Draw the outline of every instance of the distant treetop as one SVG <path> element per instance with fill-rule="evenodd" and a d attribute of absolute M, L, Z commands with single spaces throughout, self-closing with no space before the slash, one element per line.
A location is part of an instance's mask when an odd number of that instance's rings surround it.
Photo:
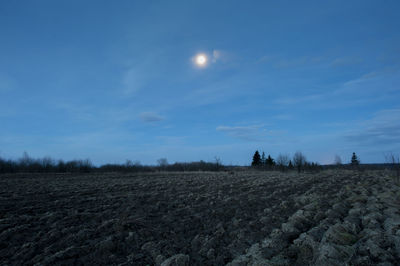
<path fill-rule="evenodd" d="M 262 164 L 261 157 L 258 151 L 257 149 L 253 156 L 253 160 L 251 165 L 254 166 L 261 166 Z"/>
<path fill-rule="evenodd" d="M 355 153 L 354 151 L 351 159 L 351 165 L 359 165 L 360 163 L 360 162 L 356 154 Z"/>

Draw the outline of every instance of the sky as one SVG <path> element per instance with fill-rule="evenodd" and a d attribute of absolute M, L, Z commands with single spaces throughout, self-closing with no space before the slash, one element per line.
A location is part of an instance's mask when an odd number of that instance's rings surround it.
<path fill-rule="evenodd" d="M 384 162 L 387 152 L 400 153 L 400 1 L 395 1 L 183 1 L 42 1 L 0 1 L 0 157 L 17 159 L 25 152 L 36 158 L 47 156 L 66 160 L 90 158 L 94 164 L 123 163 L 128 159 L 146 164 L 155 164 L 159 158 L 167 158 L 169 163 L 220 159 L 224 164 L 249 165 L 256 149 L 274 157 L 283 154 L 291 155 L 300 150 L 308 160 L 330 165 L 338 154 L 344 163 L 349 162 L 353 151 L 363 163 Z M 204 54 L 208 61 L 202 66 L 195 64 L 195 56 Z"/>

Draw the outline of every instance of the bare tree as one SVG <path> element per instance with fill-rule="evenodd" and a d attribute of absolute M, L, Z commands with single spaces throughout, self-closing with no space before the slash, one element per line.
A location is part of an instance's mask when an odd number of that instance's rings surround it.
<path fill-rule="evenodd" d="M 334 164 L 338 166 L 341 165 L 342 165 L 342 161 L 340 156 L 339 155 L 335 155 L 334 162 Z"/>
<path fill-rule="evenodd" d="M 215 163 L 217 170 L 217 172 L 222 164 L 222 162 L 220 158 L 216 156 L 215 157 Z"/>
<path fill-rule="evenodd" d="M 42 167 L 45 171 L 51 171 L 52 168 L 55 164 L 54 160 L 52 158 L 47 156 L 47 157 L 42 158 L 40 161 L 40 163 Z"/>
<path fill-rule="evenodd" d="M 125 167 L 130 168 L 133 166 L 133 162 L 131 160 L 127 159 L 125 165 Z"/>
<path fill-rule="evenodd" d="M 261 157 L 261 165 L 265 166 L 266 160 L 265 153 L 263 150 Z"/>
<path fill-rule="evenodd" d="M 399 184 L 400 180 L 400 156 L 397 156 L 392 153 L 389 153 L 385 155 L 385 159 L 386 161 L 389 165 L 394 177 Z"/>
<path fill-rule="evenodd" d="M 78 160 L 79 171 L 82 172 L 90 172 L 92 170 L 93 166 L 92 161 L 91 163 L 90 159 L 86 159 L 82 160 Z"/>
<path fill-rule="evenodd" d="M 281 171 L 284 171 L 285 169 L 288 165 L 290 160 L 289 155 L 285 154 L 279 154 L 277 158 L 276 159 L 276 163 Z"/>
<path fill-rule="evenodd" d="M 293 158 L 294 166 L 297 167 L 299 174 L 302 171 L 304 171 L 304 166 L 306 162 L 306 157 L 299 151 L 298 151 L 294 154 Z"/>
<path fill-rule="evenodd" d="M 26 167 L 33 163 L 34 161 L 35 160 L 31 158 L 25 150 L 22 157 L 22 158 L 19 159 L 19 162 L 22 167 Z"/>
<path fill-rule="evenodd" d="M 157 160 L 157 162 L 160 168 L 163 169 L 167 166 L 168 166 L 168 162 L 166 158 L 161 158 Z"/>

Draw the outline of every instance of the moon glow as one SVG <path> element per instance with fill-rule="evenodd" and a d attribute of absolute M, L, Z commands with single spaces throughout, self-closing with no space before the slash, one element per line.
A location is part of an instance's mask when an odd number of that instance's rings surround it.
<path fill-rule="evenodd" d="M 205 66 L 207 62 L 207 58 L 204 54 L 200 54 L 196 56 L 195 61 L 198 66 Z"/>

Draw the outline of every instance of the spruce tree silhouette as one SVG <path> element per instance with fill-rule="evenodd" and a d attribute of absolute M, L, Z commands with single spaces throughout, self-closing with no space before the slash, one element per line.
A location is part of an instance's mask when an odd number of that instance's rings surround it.
<path fill-rule="evenodd" d="M 356 154 L 355 153 L 354 151 L 351 159 L 351 165 L 355 166 L 359 165 L 360 162 Z"/>
<path fill-rule="evenodd" d="M 268 168 L 272 168 L 275 164 L 275 162 L 273 158 L 269 155 L 268 156 L 267 160 L 266 158 L 266 163 L 265 163 Z"/>
<path fill-rule="evenodd" d="M 257 149 L 255 153 L 253 156 L 252 166 L 260 166 L 261 164 L 261 158 L 259 153 Z"/>

